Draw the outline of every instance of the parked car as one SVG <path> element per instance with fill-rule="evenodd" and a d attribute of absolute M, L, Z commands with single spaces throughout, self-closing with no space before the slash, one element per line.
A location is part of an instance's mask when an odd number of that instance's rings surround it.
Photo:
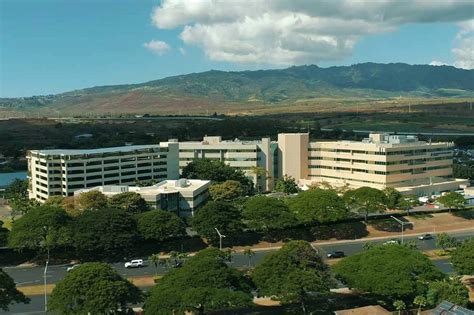
<path fill-rule="evenodd" d="M 420 236 L 419 235 L 419 240 L 426 240 L 433 239 L 433 236 L 430 234 L 425 234 Z"/>
<path fill-rule="evenodd" d="M 141 259 L 136 259 L 125 263 L 125 268 L 139 268 L 144 266 L 143 260 Z"/>
<path fill-rule="evenodd" d="M 79 265 L 80 267 L 80 264 L 76 264 L 74 265 L 73 265 L 67 268 L 67 272 L 68 272 L 78 267 Z"/>
<path fill-rule="evenodd" d="M 383 243 L 383 245 L 398 244 L 400 244 L 400 241 L 395 239 L 390 239 L 392 240 L 389 240 Z"/>
<path fill-rule="evenodd" d="M 343 251 L 335 251 L 327 253 L 327 258 L 330 259 L 340 258 L 345 257 L 345 255 Z"/>

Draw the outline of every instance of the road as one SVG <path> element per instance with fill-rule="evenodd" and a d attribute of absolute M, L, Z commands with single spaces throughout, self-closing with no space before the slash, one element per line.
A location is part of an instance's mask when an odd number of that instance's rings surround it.
<path fill-rule="evenodd" d="M 15 281 L 19 287 L 24 286 L 39 285 L 43 285 L 43 278 L 44 266 L 36 267 L 7 267 L 3 268 Z M 334 251 L 344 251 L 347 257 L 363 250 L 363 245 L 368 241 L 360 240 L 334 244 L 315 246 L 325 258 L 327 252 Z M 150 276 L 155 274 L 155 269 L 152 263 L 147 262 L 147 266 L 135 269 L 125 269 L 122 262 L 110 264 L 124 277 Z M 39 311 L 43 308 L 43 298 L 33 297 L 32 302 L 28 305 L 18 304 L 13 306 L 8 314 L 12 314 L 26 312 L 29 314 L 36 314 L 28 312 Z M 65 277 L 68 265 L 57 265 L 48 267 L 47 280 L 48 284 L 56 283 Z M 435 239 L 420 241 L 417 236 L 409 236 L 404 238 L 404 241 L 415 240 L 419 250 L 424 251 L 436 249 Z M 246 267 L 249 263 L 248 257 L 241 253 L 236 253 L 232 255 L 232 261 L 228 264 L 235 267 Z M 433 261 L 436 266 L 442 271 L 446 273 L 453 273 L 453 268 L 447 259 L 442 259 Z M 253 266 L 274 250 L 263 250 L 256 251 L 250 262 Z M 462 240 L 474 236 L 474 231 L 450 233 L 455 239 Z M 158 265 L 157 271 L 159 275 L 166 273 L 167 268 Z M 375 244 L 380 244 L 388 240 L 387 239 L 370 241 Z M 0 314 L 7 314 L 0 312 Z"/>

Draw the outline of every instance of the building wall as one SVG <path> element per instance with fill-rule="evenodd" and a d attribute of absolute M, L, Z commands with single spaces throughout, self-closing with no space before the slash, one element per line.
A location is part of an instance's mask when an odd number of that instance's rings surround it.
<path fill-rule="evenodd" d="M 279 166 L 279 177 L 290 176 L 296 179 L 304 179 L 308 177 L 308 157 L 309 133 L 285 133 L 283 134 L 278 134 L 278 142 L 279 150 L 278 154 Z"/>
<path fill-rule="evenodd" d="M 136 151 L 131 147 L 114 148 L 114 151 L 103 153 L 96 150 L 63 150 L 64 154 L 57 150 L 29 151 L 27 157 L 30 183 L 29 192 L 30 197 L 42 201 L 46 200 L 50 195 L 71 196 L 75 190 L 104 185 L 129 185 L 139 181 L 177 179 L 179 175 L 177 160 L 178 152 L 178 143 L 161 146 L 159 145 L 145 147 L 138 145 Z"/>

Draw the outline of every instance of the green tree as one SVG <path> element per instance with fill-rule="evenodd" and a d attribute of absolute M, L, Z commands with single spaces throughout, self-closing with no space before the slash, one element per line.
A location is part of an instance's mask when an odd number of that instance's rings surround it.
<path fill-rule="evenodd" d="M 9 234 L 8 241 L 9 246 L 18 250 L 28 249 L 39 250 L 45 247 L 51 249 L 70 245 L 72 237 L 71 232 L 71 219 L 63 209 L 53 206 L 44 205 L 33 209 L 17 220 L 13 222 L 12 229 Z"/>
<path fill-rule="evenodd" d="M 427 300 L 425 296 L 421 295 L 417 296 L 416 296 L 413 301 L 413 304 L 418 306 L 418 310 L 417 313 L 418 315 L 421 314 L 421 309 L 427 305 Z"/>
<path fill-rule="evenodd" d="M 161 210 L 153 210 L 140 214 L 136 217 L 138 230 L 141 236 L 146 240 L 164 241 L 164 240 L 186 236 L 186 227 L 184 223 L 176 214 Z"/>
<path fill-rule="evenodd" d="M 57 283 L 51 294 L 48 305 L 51 310 L 56 311 L 62 314 L 107 314 L 126 313 L 130 305 L 143 301 L 142 292 L 128 281 L 124 279 L 111 267 L 107 264 L 103 263 L 85 263 L 67 273 L 66 277 Z"/>
<path fill-rule="evenodd" d="M 240 271 L 230 267 L 225 263 L 219 250 L 213 248 L 209 248 L 199 252 L 184 263 L 182 267 L 178 269 L 174 269 L 165 275 L 152 290 L 145 302 L 144 308 L 146 314 L 166 315 L 171 314 L 181 314 L 187 311 L 191 311 L 197 314 L 204 314 L 204 312 L 230 309 L 239 307 L 250 306 L 252 303 L 251 286 Z"/>
<path fill-rule="evenodd" d="M 389 246 L 379 245 L 345 258 L 337 264 L 333 268 L 338 278 L 345 282 L 349 287 L 357 289 L 394 300 L 398 299 L 407 302 L 411 302 L 414 297 L 426 293 L 427 287 L 426 283 L 444 278 L 444 274 L 440 272 L 434 264 L 425 256 L 417 251 L 401 245 L 393 245 Z"/>
<path fill-rule="evenodd" d="M 89 210 L 99 210 L 107 208 L 108 204 L 108 198 L 101 192 L 96 190 L 92 190 L 87 192 L 84 192 L 75 197 L 75 202 L 76 208 L 82 211 Z"/>
<path fill-rule="evenodd" d="M 218 244 L 219 238 L 215 229 L 216 228 L 228 238 L 234 236 L 242 230 L 242 224 L 241 213 L 234 206 L 229 203 L 216 201 L 211 201 L 197 211 L 191 221 L 192 226 L 198 234 L 206 239 L 213 244 Z"/>
<path fill-rule="evenodd" d="M 161 261 L 160 255 L 158 254 L 152 254 L 150 257 L 150 261 L 154 264 L 155 272 L 155 276 L 157 276 L 158 270 L 157 271 L 158 266 Z"/>
<path fill-rule="evenodd" d="M 404 195 L 399 199 L 398 204 L 399 208 L 406 210 L 407 213 L 409 213 L 409 210 L 415 206 L 419 205 L 420 204 L 416 195 Z"/>
<path fill-rule="evenodd" d="M 62 207 L 62 203 L 64 202 L 65 197 L 58 195 L 54 195 L 54 196 L 47 197 L 49 198 L 44 202 L 45 205 L 49 205 L 53 206 Z"/>
<path fill-rule="evenodd" d="M 120 209 L 103 209 L 103 211 L 94 211 L 88 210 L 76 218 L 74 226 L 74 242 L 78 255 L 83 259 L 90 260 L 122 258 L 130 252 L 136 242 L 138 235 L 136 224 L 130 214 Z"/>
<path fill-rule="evenodd" d="M 16 179 L 8 185 L 5 190 L 5 198 L 8 199 L 27 199 L 28 197 L 28 180 Z"/>
<path fill-rule="evenodd" d="M 396 209 L 400 204 L 401 199 L 403 198 L 401 193 L 399 191 L 392 187 L 386 187 L 383 191 L 386 197 L 386 204 L 389 210 L 390 209 Z"/>
<path fill-rule="evenodd" d="M 251 192 L 253 188 L 253 182 L 245 175 L 243 171 L 233 168 L 221 161 L 212 159 L 207 159 L 195 159 L 184 167 L 182 171 L 182 177 L 190 179 L 200 179 L 209 180 L 215 183 L 221 183 L 230 180 L 234 180 L 240 182 L 247 192 Z"/>
<path fill-rule="evenodd" d="M 244 255 L 247 256 L 248 260 L 248 267 L 250 270 L 251 266 L 251 261 L 253 256 L 255 256 L 255 252 L 253 251 L 251 247 L 246 247 L 243 252 Z"/>
<path fill-rule="evenodd" d="M 429 305 L 435 306 L 446 300 L 454 304 L 466 307 L 469 302 L 469 291 L 467 287 L 462 283 L 461 277 L 457 276 L 453 276 L 439 281 L 435 281 L 430 283 L 427 295 L 427 300 Z"/>
<path fill-rule="evenodd" d="M 260 192 L 259 179 L 263 177 L 266 179 L 267 179 L 271 176 L 269 176 L 267 171 L 264 167 L 258 166 L 251 166 L 250 169 L 250 173 L 254 175 L 256 179 L 256 183 L 255 184 L 257 192 Z"/>
<path fill-rule="evenodd" d="M 299 191 L 298 187 L 294 178 L 290 176 L 284 175 L 283 177 L 278 179 L 275 184 L 275 190 L 279 192 L 282 192 L 286 194 L 291 194 L 296 193 Z"/>
<path fill-rule="evenodd" d="M 346 192 L 343 197 L 343 198 L 348 206 L 355 211 L 365 216 L 366 222 L 370 213 L 377 213 L 385 211 L 386 207 L 386 198 L 385 194 L 381 191 L 377 189 L 369 187 L 360 187 L 360 188 Z"/>
<path fill-rule="evenodd" d="M 436 246 L 440 247 L 444 250 L 446 250 L 448 248 L 452 248 L 457 246 L 458 245 L 458 241 L 453 237 L 448 234 L 443 232 L 444 233 L 439 233 L 436 237 Z"/>
<path fill-rule="evenodd" d="M 212 200 L 217 201 L 229 201 L 237 198 L 245 194 L 245 190 L 241 183 L 237 181 L 233 180 L 226 180 L 225 182 L 212 184 L 209 189 L 210 196 Z"/>
<path fill-rule="evenodd" d="M 297 225 L 297 221 L 294 215 L 290 211 L 287 205 L 281 200 L 275 198 L 263 196 L 256 196 L 247 200 L 244 204 L 242 214 L 243 217 L 250 228 L 266 232 L 267 234 L 269 230 L 276 230 L 283 229 Z"/>
<path fill-rule="evenodd" d="M 393 302 L 393 305 L 398 312 L 399 315 L 400 315 L 402 311 L 406 309 L 406 305 L 404 301 L 400 300 L 397 300 Z"/>
<path fill-rule="evenodd" d="M 332 190 L 314 189 L 303 192 L 301 192 L 296 196 L 287 200 L 290 209 L 296 216 L 301 223 L 311 223 L 315 222 L 324 223 L 336 221 L 350 217 L 350 213 L 341 197 L 338 196 L 336 192 Z"/>
<path fill-rule="evenodd" d="M 108 201 L 109 203 L 109 207 L 118 209 L 122 209 L 130 213 L 135 214 L 143 212 L 149 210 L 149 208 L 145 200 L 141 196 L 141 195 L 135 192 L 125 192 L 112 196 Z"/>
<path fill-rule="evenodd" d="M 40 204 L 37 200 L 32 199 L 18 198 L 14 198 L 9 200 L 9 205 L 12 209 L 11 213 L 13 220 L 16 216 L 20 215 L 24 215 L 30 211 L 31 210 L 41 205 Z"/>
<path fill-rule="evenodd" d="M 459 274 L 464 275 L 474 275 L 474 238 L 469 238 L 471 239 L 466 240 L 451 253 L 451 262 L 454 268 Z"/>
<path fill-rule="evenodd" d="M 464 197 L 460 194 L 456 192 L 449 192 L 444 195 L 438 198 L 437 201 L 449 209 L 450 212 L 453 209 L 460 209 L 464 208 L 466 201 Z"/>
<path fill-rule="evenodd" d="M 29 303 L 30 300 L 21 292 L 17 290 L 14 280 L 5 272 L 0 268 L 0 309 L 4 311 L 9 311 L 9 305 L 13 303 Z"/>
<path fill-rule="evenodd" d="M 329 293 L 329 287 L 332 283 L 328 267 L 323 263 L 321 258 L 308 242 L 302 241 L 291 241 L 283 246 L 279 251 L 268 254 L 264 258 L 255 268 L 251 274 L 251 277 L 257 287 L 260 296 L 270 296 L 274 297 L 283 303 L 299 303 L 304 314 L 307 314 L 307 304 L 310 294 L 324 294 Z"/>
<path fill-rule="evenodd" d="M 3 226 L 4 224 L 4 222 L 0 220 L 0 247 L 6 246 L 8 241 L 8 238 L 9 230 Z"/>

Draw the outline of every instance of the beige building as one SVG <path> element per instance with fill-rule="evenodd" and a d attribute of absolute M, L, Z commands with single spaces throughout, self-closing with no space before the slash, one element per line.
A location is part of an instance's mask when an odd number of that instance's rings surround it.
<path fill-rule="evenodd" d="M 117 185 L 103 186 L 99 186 L 88 189 L 81 189 L 74 192 L 75 197 L 85 192 L 96 190 L 101 192 L 108 197 L 125 192 L 135 192 L 141 195 L 150 207 L 173 212 L 180 216 L 185 217 L 193 216 L 195 211 L 207 201 L 209 197 L 209 191 L 210 181 L 202 180 L 194 180 L 181 179 L 177 180 L 165 180 L 155 185 L 143 187 Z"/>
<path fill-rule="evenodd" d="M 279 148 L 282 152 L 283 159 L 289 156 L 292 162 L 286 167 L 282 167 L 283 174 L 292 176 L 306 184 L 313 182 L 325 182 L 337 186 L 348 185 L 352 187 L 358 187 L 367 186 L 382 189 L 386 187 L 394 187 L 405 193 L 428 194 L 442 191 L 459 189 L 460 185 L 467 184 L 465 180 L 452 180 L 452 151 L 453 143 L 432 143 L 420 141 L 414 136 L 379 134 L 372 134 L 362 141 L 331 141 L 309 142 L 308 134 L 279 134 Z M 307 160 L 299 159 L 291 151 L 306 146 L 307 150 Z"/>
<path fill-rule="evenodd" d="M 181 169 L 193 160 L 200 158 L 216 159 L 225 163 L 234 168 L 242 170 L 257 185 L 260 191 L 273 190 L 274 167 L 273 157 L 276 147 L 276 143 L 272 143 L 269 138 L 262 138 L 261 141 L 243 141 L 239 140 L 227 141 L 222 140 L 220 136 L 205 136 L 202 141 L 194 142 L 179 142 L 179 165 Z M 267 175 L 263 175 L 257 176 L 254 171 L 257 166 L 267 171 Z"/>
<path fill-rule="evenodd" d="M 140 181 L 175 179 L 179 178 L 178 157 L 178 143 L 162 143 L 158 145 L 150 145 L 128 146 L 88 150 L 32 150 L 27 152 L 28 166 L 28 175 L 30 180 L 29 197 L 43 202 L 50 196 L 72 196 L 75 190 L 106 185 L 128 185 Z"/>

